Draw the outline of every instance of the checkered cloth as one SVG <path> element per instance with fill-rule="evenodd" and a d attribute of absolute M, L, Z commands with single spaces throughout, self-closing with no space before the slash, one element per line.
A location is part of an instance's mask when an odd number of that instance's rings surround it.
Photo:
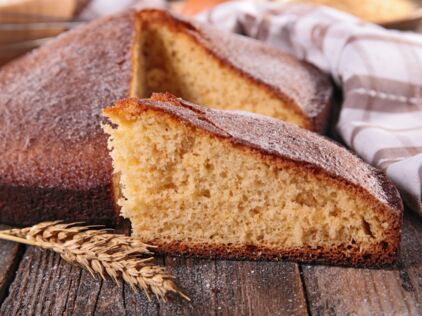
<path fill-rule="evenodd" d="M 287 5 L 228 2 L 200 15 L 198 19 L 225 29 L 255 38 L 310 62 L 332 75 L 335 81 L 342 89 L 344 98 L 337 126 L 337 130 L 345 142 L 349 146 L 366 161 L 384 170 L 400 189 L 408 206 L 422 215 L 421 189 L 422 181 L 422 36 L 417 34 L 386 30 L 378 26 L 363 22 L 351 16 L 329 8 L 306 5 Z"/>

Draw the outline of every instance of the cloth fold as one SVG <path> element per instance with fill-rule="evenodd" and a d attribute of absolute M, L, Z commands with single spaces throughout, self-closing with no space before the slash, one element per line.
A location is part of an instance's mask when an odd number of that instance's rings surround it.
<path fill-rule="evenodd" d="M 300 4 L 281 5 L 268 3 L 264 4 L 238 2 L 228 2 L 199 15 L 197 19 L 220 28 L 252 37 L 305 60 L 330 73 L 343 92 L 343 102 L 336 128 L 345 143 L 367 162 L 385 171 L 398 187 L 409 207 L 422 215 L 421 187 L 422 183 L 422 36 L 415 33 L 387 30 L 331 8 Z"/>

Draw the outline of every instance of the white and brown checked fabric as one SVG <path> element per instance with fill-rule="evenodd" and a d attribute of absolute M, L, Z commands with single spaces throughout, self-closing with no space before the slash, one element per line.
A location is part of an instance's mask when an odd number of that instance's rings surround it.
<path fill-rule="evenodd" d="M 405 200 L 410 207 L 422 215 L 421 189 L 422 183 L 422 35 L 386 30 L 382 28 L 359 20 L 349 15 L 328 8 L 305 5 L 256 4 L 241 2 L 228 2 L 200 15 L 198 19 L 228 30 L 244 34 L 272 45 L 308 61 L 331 74 L 343 91 L 344 100 L 337 125 L 337 129 L 346 144 L 368 162 L 384 170 L 400 189 Z"/>

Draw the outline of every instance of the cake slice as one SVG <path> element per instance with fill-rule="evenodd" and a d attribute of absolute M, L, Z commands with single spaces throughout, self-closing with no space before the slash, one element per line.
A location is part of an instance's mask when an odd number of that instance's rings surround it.
<path fill-rule="evenodd" d="M 109 136 L 109 144 L 115 172 L 120 184 L 115 190 L 121 192 L 118 202 L 123 216 L 130 219 L 134 234 L 166 253 L 229 258 L 270 259 L 287 258 L 302 261 L 322 261 L 345 264 L 378 264 L 392 262 L 398 249 L 402 214 L 402 204 L 398 191 L 383 173 L 366 164 L 343 148 L 320 136 L 289 124 L 270 118 L 249 113 L 217 110 L 201 107 L 166 94 L 157 94 L 149 99 L 125 99 L 103 111 L 113 124 L 104 127 Z"/>

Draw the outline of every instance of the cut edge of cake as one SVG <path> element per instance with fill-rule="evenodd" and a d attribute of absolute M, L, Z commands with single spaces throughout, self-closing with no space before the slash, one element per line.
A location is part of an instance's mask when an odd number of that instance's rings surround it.
<path fill-rule="evenodd" d="M 134 234 L 157 246 L 159 251 L 171 254 L 179 254 L 236 259 L 290 259 L 305 262 L 325 262 L 338 264 L 370 265 L 391 263 L 396 257 L 399 246 L 403 206 L 397 190 L 384 174 L 369 166 L 343 148 L 321 137 L 286 123 L 256 115 L 209 109 L 203 108 L 168 95 L 159 94 L 144 100 L 129 99 L 120 101 L 110 108 L 105 108 L 104 113 L 111 121 L 114 127 L 105 127 L 106 132 L 110 134 L 109 145 L 115 169 L 122 174 L 122 193 L 131 197 L 133 201 L 122 197 L 119 201 L 124 216 L 131 220 Z M 179 199 L 169 202 L 169 210 L 159 208 L 167 202 L 160 195 L 169 194 L 166 198 L 170 201 L 172 195 L 179 194 L 181 200 L 190 201 L 199 194 L 198 199 L 206 199 L 199 204 L 206 208 L 215 192 L 197 190 L 176 181 L 171 184 L 161 181 L 169 176 L 173 177 L 183 171 L 199 174 L 203 173 L 203 168 L 196 169 L 192 167 L 199 158 L 192 158 L 189 149 L 175 168 L 168 165 L 162 170 L 162 174 L 155 174 L 157 170 L 142 171 L 134 174 L 144 176 L 142 183 L 136 185 L 148 187 L 144 183 L 158 183 L 157 187 L 164 186 L 158 195 L 150 192 L 134 204 L 131 210 L 128 205 L 140 197 L 133 197 L 143 190 L 128 192 L 128 183 L 134 180 L 129 178 L 122 161 L 126 159 L 144 159 L 160 152 L 161 158 L 153 163 L 144 161 L 144 165 L 154 169 L 172 155 L 163 148 L 135 155 L 127 152 L 119 157 L 115 150 L 128 150 L 121 144 L 128 135 L 130 129 L 129 125 L 145 118 L 146 122 L 153 116 L 148 132 L 155 137 L 163 137 L 165 129 L 180 128 L 189 132 L 182 137 L 194 138 L 193 142 L 200 142 L 205 139 L 204 144 L 211 143 L 222 145 L 208 151 L 206 155 L 227 150 L 237 152 L 234 156 L 228 151 L 219 165 L 242 156 L 238 164 L 243 165 L 243 159 L 251 158 L 252 164 L 258 170 L 265 170 L 267 165 L 272 171 L 266 175 L 268 180 L 274 172 L 280 177 L 296 177 L 292 185 L 285 187 L 287 192 L 295 192 L 296 196 L 285 201 L 291 208 L 280 209 L 273 221 L 279 221 L 279 225 L 288 224 L 287 237 L 265 214 L 266 210 L 261 208 L 255 216 L 259 216 L 250 222 L 247 216 L 236 214 L 242 222 L 239 227 L 253 229 L 248 232 L 231 236 L 229 242 L 212 242 L 213 238 L 224 240 L 224 234 L 216 237 L 223 226 L 213 230 L 211 224 L 234 225 L 237 219 L 225 216 L 230 213 L 228 209 L 218 210 L 207 209 L 205 210 L 173 209 Z M 319 142 L 321 146 L 331 150 L 340 157 L 341 168 L 346 168 L 352 165 L 366 173 L 368 184 L 363 186 L 347 179 L 343 176 L 324 169 L 305 155 L 302 161 L 283 155 L 263 146 L 259 147 L 244 138 L 231 134 L 234 129 L 226 129 L 221 125 L 229 124 L 222 121 L 234 118 L 237 123 L 250 120 L 275 126 L 288 135 L 272 135 L 283 137 L 289 142 L 299 135 L 303 138 L 301 141 Z M 188 213 L 182 214 L 187 210 L 194 220 L 207 222 L 207 216 L 223 214 L 224 220 L 207 223 L 208 227 L 215 235 L 202 239 L 192 240 L 194 233 L 187 232 L 198 224 L 191 225 Z M 302 178 L 307 180 L 317 193 L 328 199 L 327 206 L 312 211 L 312 198 L 317 204 L 320 197 L 308 191 L 306 196 L 301 196 L 300 188 L 306 192 L 307 182 L 299 182 Z M 284 187 L 277 186 L 275 182 L 269 187 L 263 180 L 255 196 L 264 196 L 270 200 L 272 196 L 271 190 Z M 264 222 L 273 230 L 267 235 L 255 236 L 254 228 L 263 230 L 258 226 Z M 350 216 L 349 220 L 344 218 L 346 226 L 336 231 L 334 221 L 344 215 Z M 170 227 L 176 225 L 177 238 L 165 235 L 163 227 Z M 333 203 L 356 205 L 356 209 L 342 210 L 332 207 Z M 145 152 L 163 143 L 149 139 L 149 144 L 142 148 Z M 288 247 L 275 246 L 271 238 L 280 238 Z M 155 232 L 144 233 L 160 220 L 168 223 L 158 225 Z M 116 132 L 122 124 L 128 126 L 118 138 Z M 315 238 L 323 240 L 328 246 L 324 247 L 313 242 Z M 253 193 L 246 197 L 248 205 L 255 202 Z M 172 223 L 167 221 L 178 212 L 183 213 Z M 328 235 L 332 234 L 346 239 L 339 242 Z M 237 189 L 237 194 L 241 194 L 247 180 L 242 179 L 243 187 Z M 159 125 L 167 121 L 171 123 L 162 129 Z M 141 203 L 152 211 L 140 210 Z M 333 196 L 332 201 L 330 195 L 324 195 L 326 187 Z M 274 201 L 269 210 L 277 212 Z M 150 197 L 157 198 L 156 202 L 147 201 Z M 312 155 L 325 155 L 320 152 L 308 153 Z M 368 212 L 357 210 L 360 206 L 365 208 Z M 144 213 L 141 218 L 136 218 L 140 211 Z M 206 237 L 207 231 L 203 228 L 202 235 Z M 258 237 L 264 241 L 260 244 L 256 241 Z M 234 169 L 240 174 L 245 170 L 237 170 L 235 165 Z M 246 176 L 255 179 L 252 172 Z M 254 242 L 248 242 L 248 238 L 255 238 Z M 230 202 L 235 197 L 225 197 Z M 201 147 L 190 147 L 198 151 Z M 317 218 L 321 215 L 325 216 L 323 220 Z M 191 194 L 183 197 L 183 192 Z M 219 186 L 220 194 L 224 192 Z M 237 178 L 236 171 L 232 176 Z M 156 123 L 152 123 L 156 117 Z M 206 179 L 201 181 L 208 183 Z"/>
<path fill-rule="evenodd" d="M 152 93 L 169 92 L 186 100 L 209 107 L 227 110 L 243 110 L 273 117 L 321 133 L 326 130 L 329 118 L 333 95 L 332 85 L 328 77 L 311 65 L 252 39 L 234 34 L 230 34 L 199 23 L 188 21 L 161 10 L 153 9 L 145 9 L 138 12 L 135 27 L 137 35 L 132 50 L 132 59 L 134 66 L 130 97 L 149 98 Z"/>

